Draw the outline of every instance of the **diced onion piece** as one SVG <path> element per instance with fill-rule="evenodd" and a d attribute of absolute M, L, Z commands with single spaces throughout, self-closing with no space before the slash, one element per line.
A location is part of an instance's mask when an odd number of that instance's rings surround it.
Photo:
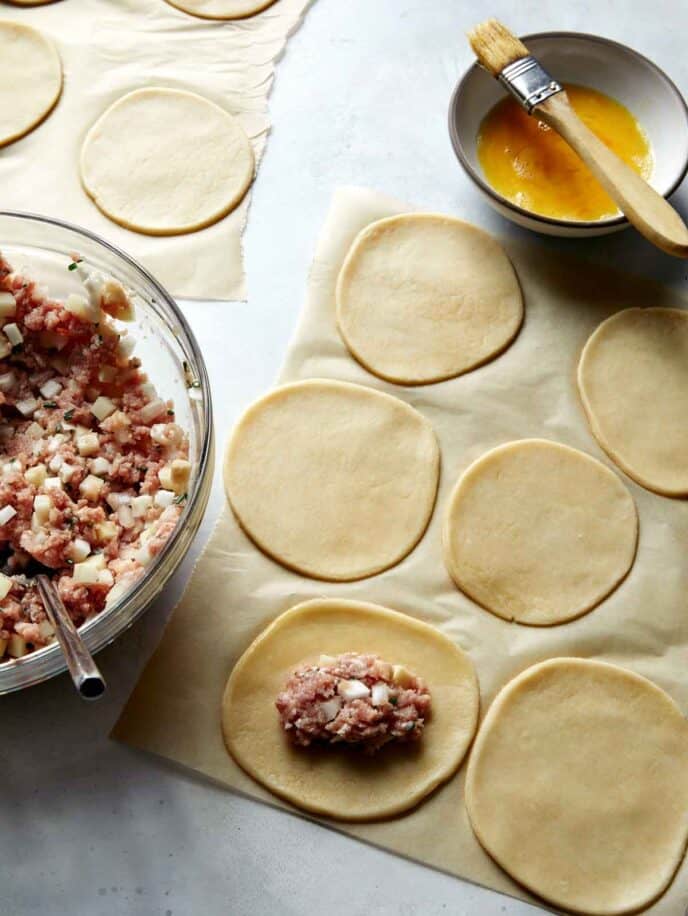
<path fill-rule="evenodd" d="M 148 545 L 144 545 L 137 551 L 136 555 L 136 559 L 139 564 L 143 567 L 147 566 L 150 562 L 152 558 Z"/>
<path fill-rule="evenodd" d="M 50 498 L 47 494 L 39 494 L 34 497 L 33 506 L 37 521 L 41 525 L 48 523 L 50 511 L 53 506 L 52 500 Z"/>
<path fill-rule="evenodd" d="M 43 464 L 38 464 L 33 467 L 27 469 L 24 473 L 25 480 L 32 486 L 38 487 L 42 486 L 47 476 L 46 466 Z"/>
<path fill-rule="evenodd" d="M 52 625 L 49 620 L 42 620 L 38 625 L 39 632 L 42 638 L 46 640 L 50 639 L 55 635 L 55 631 Z"/>
<path fill-rule="evenodd" d="M 336 662 L 336 657 L 330 655 L 324 654 L 320 654 L 318 665 L 325 667 L 330 666 Z"/>
<path fill-rule="evenodd" d="M 94 525 L 94 532 L 97 538 L 100 543 L 105 543 L 115 538 L 118 532 L 118 527 L 114 522 L 107 520 L 105 521 L 99 522 Z"/>
<path fill-rule="evenodd" d="M 118 345 L 118 352 L 122 360 L 127 360 L 131 357 L 136 345 L 136 340 L 131 336 L 121 336 Z"/>
<path fill-rule="evenodd" d="M 114 413 L 117 408 L 115 404 L 108 398 L 104 396 L 99 396 L 91 406 L 91 413 L 101 422 Z"/>
<path fill-rule="evenodd" d="M 79 491 L 84 497 L 90 501 L 96 501 L 99 499 L 101 491 L 104 485 L 103 479 L 90 474 L 79 484 Z"/>
<path fill-rule="evenodd" d="M 319 708 L 325 722 L 330 722 L 336 717 L 341 708 L 342 700 L 340 696 L 336 696 L 319 704 Z"/>
<path fill-rule="evenodd" d="M 76 563 L 81 563 L 90 555 L 91 551 L 90 544 L 85 539 L 77 537 L 72 543 L 69 548 L 69 557 Z"/>
<path fill-rule="evenodd" d="M 141 384 L 140 387 L 141 394 L 145 397 L 147 401 L 152 401 L 158 397 L 156 387 L 150 382 L 146 381 Z"/>
<path fill-rule="evenodd" d="M 380 706 L 385 704 L 389 699 L 389 688 L 387 684 L 381 682 L 373 685 L 371 692 L 371 701 L 373 706 Z"/>
<path fill-rule="evenodd" d="M 100 447 L 99 435 L 95 432 L 90 432 L 80 436 L 76 440 L 77 449 L 80 455 L 85 457 L 92 456 L 98 452 Z"/>
<path fill-rule="evenodd" d="M 35 440 L 43 437 L 44 431 L 43 427 L 39 424 L 34 421 L 25 429 L 24 434 L 30 438 Z"/>
<path fill-rule="evenodd" d="M 40 392 L 43 397 L 44 398 L 49 400 L 55 398 L 62 390 L 62 384 L 55 379 L 48 379 L 40 388 Z"/>
<path fill-rule="evenodd" d="M 55 474 L 59 471 L 62 466 L 64 462 L 64 457 L 60 454 L 55 454 L 51 459 L 48 465 L 49 470 L 53 471 Z"/>
<path fill-rule="evenodd" d="M 131 585 L 131 579 L 125 579 L 118 582 L 107 594 L 105 607 L 110 608 L 128 592 Z"/>
<path fill-rule="evenodd" d="M 73 580 L 81 584 L 88 585 L 94 585 L 99 584 L 99 575 L 106 567 L 106 562 L 103 554 L 93 554 L 83 561 L 75 564 L 73 568 Z"/>
<path fill-rule="evenodd" d="M 174 492 L 169 490 L 162 489 L 157 491 L 154 497 L 154 501 L 155 505 L 164 509 L 169 507 L 174 501 Z"/>
<path fill-rule="evenodd" d="M 11 519 L 15 517 L 17 513 L 13 506 L 7 505 L 0 509 L 0 526 L 3 526 L 8 523 Z"/>
<path fill-rule="evenodd" d="M 153 425 L 150 432 L 152 440 L 158 444 L 165 445 L 168 443 L 167 431 L 168 427 L 175 424 L 158 423 Z"/>
<path fill-rule="evenodd" d="M 99 307 L 85 297 L 79 294 L 70 294 L 67 298 L 64 304 L 67 310 L 82 320 L 93 323 L 99 322 L 101 316 Z"/>
<path fill-rule="evenodd" d="M 149 495 L 144 494 L 133 498 L 131 504 L 131 508 L 134 518 L 139 518 L 144 517 L 151 507 L 153 503 L 153 498 Z"/>
<path fill-rule="evenodd" d="M 73 475 L 77 472 L 78 468 L 63 461 L 59 471 L 59 475 L 63 483 L 68 483 L 71 479 Z"/>
<path fill-rule="evenodd" d="M 412 683 L 414 679 L 413 675 L 402 665 L 393 665 L 392 674 L 392 679 L 394 683 L 404 688 L 409 687 Z"/>
<path fill-rule="evenodd" d="M 110 587 L 114 584 L 114 578 L 112 572 L 106 569 L 98 572 L 98 585 L 104 585 Z"/>
<path fill-rule="evenodd" d="M 32 416 L 34 412 L 39 406 L 39 402 L 33 397 L 27 397 L 16 402 L 16 407 L 23 416 L 26 417 Z"/>
<path fill-rule="evenodd" d="M 47 449 L 50 454 L 55 454 L 57 451 L 66 440 L 66 436 L 60 433 L 57 433 L 49 438 L 48 442 Z"/>
<path fill-rule="evenodd" d="M 13 317 L 16 313 L 16 301 L 14 296 L 10 292 L 4 291 L 0 293 L 0 318 L 6 318 Z"/>
<path fill-rule="evenodd" d="M 349 680 L 340 680 L 337 689 L 339 694 L 346 700 L 361 699 L 370 696 L 370 689 L 361 681 L 354 678 Z"/>
<path fill-rule="evenodd" d="M 157 418 L 165 414 L 167 410 L 167 406 L 165 402 L 159 398 L 155 398 L 140 409 L 139 416 L 143 423 L 150 423 Z"/>
<path fill-rule="evenodd" d="M 121 505 L 130 503 L 132 499 L 131 494 L 120 492 L 111 492 L 106 497 L 106 501 L 112 510 L 116 511 Z"/>
<path fill-rule="evenodd" d="M 10 370 L 10 371 L 0 374 L 0 391 L 5 392 L 5 393 L 11 390 L 14 386 L 16 382 L 16 377 L 14 372 Z"/>
<path fill-rule="evenodd" d="M 8 654 L 14 658 L 20 658 L 26 655 L 28 651 L 26 641 L 18 633 L 11 633 L 8 644 Z"/>
<path fill-rule="evenodd" d="M 17 458 L 4 464 L 3 469 L 3 474 L 8 475 L 13 473 L 22 471 L 22 467 L 21 463 Z"/>
<path fill-rule="evenodd" d="M 93 459 L 90 465 L 90 469 L 93 474 L 100 477 L 107 476 L 111 470 L 111 465 L 109 461 L 102 457 L 98 457 Z"/>
<path fill-rule="evenodd" d="M 117 512 L 118 521 L 124 528 L 128 529 L 134 527 L 135 521 L 130 506 L 125 504 L 123 504 L 118 507 Z"/>
<path fill-rule="evenodd" d="M 15 323 L 9 323 L 3 327 L 3 332 L 13 347 L 21 344 L 24 339 L 22 334 L 17 324 Z"/>
<path fill-rule="evenodd" d="M 44 481 L 43 486 L 46 490 L 62 490 L 63 488 L 61 479 L 58 477 L 47 477 Z"/>
<path fill-rule="evenodd" d="M 0 602 L 9 594 L 12 586 L 12 579 L 4 574 L 0 573 Z"/>

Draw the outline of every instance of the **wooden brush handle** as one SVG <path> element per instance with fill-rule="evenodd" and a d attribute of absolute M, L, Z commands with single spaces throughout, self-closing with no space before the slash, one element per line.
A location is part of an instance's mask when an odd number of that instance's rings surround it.
<path fill-rule="evenodd" d="M 574 149 L 627 218 L 643 236 L 659 248 L 672 255 L 684 258 L 688 257 L 688 229 L 674 208 L 642 178 L 613 153 L 578 117 L 571 106 L 566 93 L 562 91 L 552 96 L 534 109 L 534 115 L 553 129 Z"/>

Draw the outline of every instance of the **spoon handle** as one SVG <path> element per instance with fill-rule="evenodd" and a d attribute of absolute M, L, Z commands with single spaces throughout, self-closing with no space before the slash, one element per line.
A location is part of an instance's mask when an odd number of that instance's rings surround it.
<path fill-rule="evenodd" d="M 89 651 L 80 636 L 64 605 L 60 596 L 52 581 L 44 574 L 38 574 L 35 579 L 46 612 L 54 629 L 74 684 L 82 698 L 89 700 L 96 700 L 104 693 L 106 684 Z"/>

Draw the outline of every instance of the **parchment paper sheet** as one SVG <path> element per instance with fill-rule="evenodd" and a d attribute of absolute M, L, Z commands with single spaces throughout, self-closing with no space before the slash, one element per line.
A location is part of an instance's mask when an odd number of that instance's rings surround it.
<path fill-rule="evenodd" d="M 148 236 L 125 229 L 102 214 L 81 187 L 78 165 L 82 142 L 90 126 L 111 103 L 128 92 L 144 86 L 165 86 L 198 92 L 237 116 L 253 143 L 257 164 L 262 156 L 269 128 L 267 103 L 275 62 L 312 0 L 281 0 L 253 18 L 231 22 L 213 22 L 190 16 L 162 0 L 64 0 L 41 7 L 23 8 L 0 4 L 0 20 L 20 21 L 39 29 L 56 42 L 63 64 L 65 86 L 56 107 L 40 126 L 20 140 L 0 149 L 0 208 L 22 210 L 67 220 L 93 231 L 125 250 L 149 269 L 172 294 L 179 297 L 234 300 L 246 298 L 241 240 L 249 205 L 250 190 L 238 208 L 214 225 L 195 233 L 168 237 Z"/>
<path fill-rule="evenodd" d="M 310 277 L 306 305 L 280 378 L 286 380 L 320 376 L 367 384 L 407 400 L 432 421 L 443 449 L 441 483 L 435 515 L 421 544 L 399 566 L 361 583 L 333 584 L 312 581 L 285 570 L 261 554 L 243 534 L 225 508 L 187 590 L 115 730 L 115 737 L 169 758 L 258 799 L 287 808 L 246 776 L 225 752 L 219 724 L 221 694 L 230 669 L 255 635 L 281 612 L 297 602 L 317 596 L 363 599 L 386 605 L 435 624 L 471 654 L 480 679 L 483 714 L 499 688 L 519 671 L 538 661 L 563 654 L 599 658 L 625 666 L 654 680 L 688 711 L 686 651 L 688 644 L 688 503 L 652 495 L 624 477 L 640 511 L 640 539 L 636 563 L 622 586 L 596 610 L 572 623 L 545 629 L 510 624 L 479 608 L 453 586 L 442 564 L 440 538 L 442 513 L 457 476 L 487 449 L 513 439 L 535 436 L 557 440 L 583 450 L 610 464 L 590 434 L 577 396 L 574 375 L 580 348 L 596 325 L 611 312 L 631 305 L 686 304 L 670 293 L 645 281 L 600 272 L 581 262 L 546 264 L 535 241 L 526 248 L 509 247 L 524 291 L 527 318 L 515 343 L 497 360 L 458 379 L 426 387 L 404 388 L 379 381 L 351 359 L 337 335 L 334 316 L 334 287 L 338 269 L 355 234 L 371 221 L 410 208 L 362 188 L 338 190 L 318 245 Z M 506 893 L 532 900 L 487 857 L 473 837 L 462 800 L 464 767 L 454 779 L 411 813 L 384 823 L 335 826 L 349 834 Z M 650 911 L 657 914 L 682 914 L 688 901 L 688 868 L 684 865 L 670 890 Z"/>

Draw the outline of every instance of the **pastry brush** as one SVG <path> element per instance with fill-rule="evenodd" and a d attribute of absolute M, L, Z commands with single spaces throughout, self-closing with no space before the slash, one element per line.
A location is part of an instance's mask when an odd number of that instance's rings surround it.
<path fill-rule="evenodd" d="M 526 110 L 559 134 L 580 157 L 629 221 L 644 236 L 657 247 L 674 256 L 688 258 L 688 229 L 676 210 L 641 177 L 612 152 L 581 120 L 572 108 L 565 90 L 529 52 L 527 47 L 499 21 L 490 19 L 471 30 L 468 35 L 471 46 L 482 66 L 501 82 Z"/>

